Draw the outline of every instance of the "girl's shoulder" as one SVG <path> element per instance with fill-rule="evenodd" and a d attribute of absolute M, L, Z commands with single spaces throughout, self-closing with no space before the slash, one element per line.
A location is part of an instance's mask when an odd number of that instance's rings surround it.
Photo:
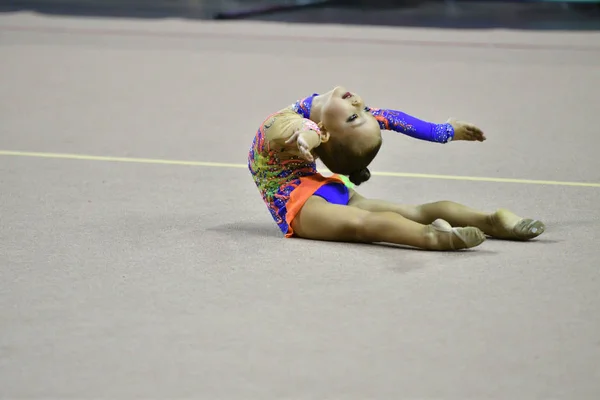
<path fill-rule="evenodd" d="M 263 126 L 265 132 L 270 131 L 279 131 L 280 134 L 285 134 L 289 129 L 293 129 L 294 127 L 302 122 L 303 117 L 288 107 L 286 107 L 271 115 L 264 121 Z"/>

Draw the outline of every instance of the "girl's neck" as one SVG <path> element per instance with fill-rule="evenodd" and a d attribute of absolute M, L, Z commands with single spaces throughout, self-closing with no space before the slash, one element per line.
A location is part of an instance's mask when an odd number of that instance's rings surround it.
<path fill-rule="evenodd" d="M 322 110 L 325 103 L 326 103 L 332 92 L 327 92 L 327 93 L 315 96 L 313 100 L 310 115 L 310 119 L 318 124 L 322 121 Z"/>

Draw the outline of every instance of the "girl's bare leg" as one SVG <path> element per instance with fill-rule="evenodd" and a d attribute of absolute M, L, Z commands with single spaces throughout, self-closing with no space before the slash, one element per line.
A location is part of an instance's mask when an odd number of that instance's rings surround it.
<path fill-rule="evenodd" d="M 431 250 L 455 250 L 474 247 L 482 243 L 486 239 L 482 231 L 474 227 L 458 228 L 451 228 L 449 224 L 441 220 L 436 221 L 431 224 L 423 224 L 410 220 L 395 212 L 387 211 L 370 211 L 355 207 L 330 204 L 322 198 L 317 196 L 311 196 L 291 224 L 296 236 L 309 239 L 346 242 L 356 242 L 371 243 L 384 242 Z"/>
<path fill-rule="evenodd" d="M 360 209 L 377 212 L 395 212 L 409 219 L 422 224 L 428 224 L 437 219 L 447 220 L 452 226 L 459 227 L 472 226 L 478 228 L 488 235 L 497 238 L 515 240 L 527 240 L 535 238 L 544 232 L 545 226 L 541 221 L 523 218 L 505 209 L 500 209 L 493 213 L 486 213 L 452 201 L 442 201 L 418 205 L 402 205 L 380 200 L 368 199 L 354 192 L 349 205 Z"/>

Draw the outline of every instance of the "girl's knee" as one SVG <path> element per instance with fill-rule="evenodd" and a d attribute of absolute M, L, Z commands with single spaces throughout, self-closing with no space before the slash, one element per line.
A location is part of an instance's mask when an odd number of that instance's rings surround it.
<path fill-rule="evenodd" d="M 376 212 L 366 211 L 358 215 L 352 220 L 350 221 L 349 232 L 353 234 L 355 241 L 366 243 L 378 242 L 381 236 L 381 230 L 386 228 L 386 214 L 391 216 L 396 213 L 390 212 Z"/>
<path fill-rule="evenodd" d="M 454 208 L 458 203 L 452 201 L 446 200 L 441 200 L 437 201 L 420 205 L 416 207 L 416 211 L 420 215 L 424 217 L 430 218 L 432 213 L 437 214 L 441 211 L 443 211 Z"/>
<path fill-rule="evenodd" d="M 455 205 L 456 203 L 452 201 L 446 200 L 442 200 L 431 203 L 428 204 L 433 205 L 440 207 L 447 207 Z"/>
<path fill-rule="evenodd" d="M 350 215 L 343 219 L 338 226 L 338 235 L 346 241 L 361 242 L 368 241 L 368 229 L 367 218 L 370 212 L 365 212 L 363 213 Z"/>
<path fill-rule="evenodd" d="M 341 241 L 369 243 L 373 241 L 373 223 L 372 218 L 373 212 L 362 210 L 356 210 L 346 206 L 348 212 L 343 215 L 335 224 L 335 227 L 331 226 L 335 231 L 335 236 L 339 238 Z"/>

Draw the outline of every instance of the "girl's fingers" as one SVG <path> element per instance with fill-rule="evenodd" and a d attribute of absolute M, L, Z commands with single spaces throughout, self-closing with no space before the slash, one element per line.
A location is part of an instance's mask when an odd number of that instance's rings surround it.
<path fill-rule="evenodd" d="M 313 161 L 313 159 L 312 154 L 308 151 L 304 149 L 303 152 L 303 153 L 305 157 L 308 161 Z"/>
<path fill-rule="evenodd" d="M 473 130 L 477 135 L 482 136 L 483 136 L 483 131 L 479 128 L 477 127 L 473 127 Z"/>
<path fill-rule="evenodd" d="M 294 141 L 296 141 L 299 134 L 299 132 L 296 132 L 284 143 L 288 144 Z"/>
<path fill-rule="evenodd" d="M 476 140 L 481 141 L 485 140 L 485 137 L 483 133 L 480 129 L 475 126 L 469 126 L 469 127 L 468 131 L 471 137 Z"/>
<path fill-rule="evenodd" d="M 308 151 L 307 147 L 301 145 L 300 150 L 305 159 L 309 160 L 307 161 L 312 161 L 314 160 L 312 154 Z"/>

